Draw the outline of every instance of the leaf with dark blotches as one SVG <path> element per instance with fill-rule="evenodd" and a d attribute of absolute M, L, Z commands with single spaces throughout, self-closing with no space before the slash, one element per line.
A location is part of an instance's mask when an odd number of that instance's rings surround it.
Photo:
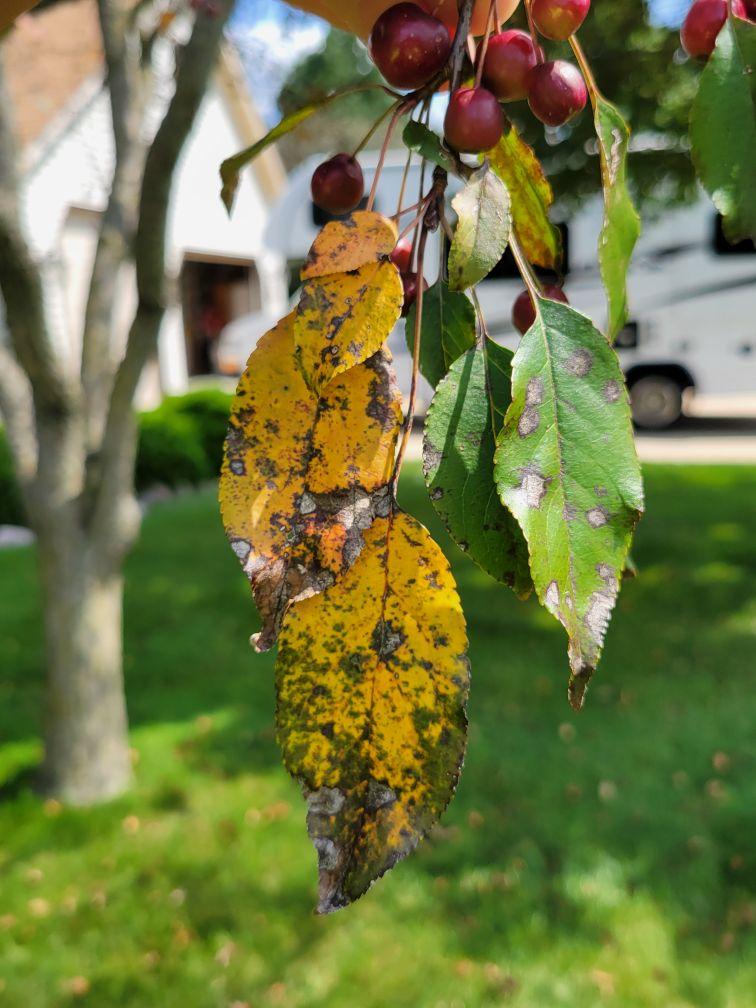
<path fill-rule="evenodd" d="M 568 633 L 571 673 L 569 696 L 574 708 L 582 706 L 585 690 L 599 660 L 637 522 L 643 509 L 642 479 L 632 434 L 628 397 L 616 354 L 590 320 L 566 305 L 538 297 L 536 322 L 522 339 L 513 361 L 512 388 L 513 399 L 497 444 L 494 475 L 502 501 L 519 521 L 529 546 L 532 578 L 540 601 L 563 625 Z"/>
<path fill-rule="evenodd" d="M 731 16 L 719 34 L 715 48 L 702 74 L 691 117 L 691 133 L 692 157 L 700 179 L 723 218 L 724 229 L 729 241 L 734 242 L 749 238 L 756 240 L 756 24 Z"/>
<path fill-rule="evenodd" d="M 457 358 L 474 344 L 476 336 L 476 322 L 475 311 L 471 301 L 464 293 L 451 291 L 445 281 L 439 280 L 424 292 L 422 310 L 420 356 L 420 371 L 429 383 L 435 388 Z M 405 330 L 408 348 L 412 355 L 414 348 L 414 333 L 416 321 L 416 302 L 409 311 Z"/>
<path fill-rule="evenodd" d="M 526 257 L 530 263 L 551 269 L 558 269 L 561 262 L 561 236 L 549 219 L 549 211 L 553 202 L 552 189 L 533 150 L 519 135 L 514 125 L 510 123 L 505 126 L 504 133 L 497 146 L 486 154 L 492 168 L 507 186 L 512 202 L 512 225 Z"/>
<path fill-rule="evenodd" d="M 365 548 L 351 569 L 330 589 L 291 608 L 284 622 L 276 667 L 278 736 L 288 771 L 301 782 L 308 804 L 308 830 L 319 855 L 319 913 L 328 913 L 352 903 L 378 878 L 411 852 L 440 816 L 454 793 L 464 753 L 466 734 L 465 706 L 469 679 L 466 631 L 459 598 L 446 558 L 419 522 L 399 511 L 377 519 L 365 534 Z"/>
<path fill-rule="evenodd" d="M 251 584 L 263 624 L 255 644 L 259 651 L 271 648 L 288 605 L 322 590 L 352 564 L 363 548 L 363 534 L 376 515 L 389 513 L 390 495 L 387 484 L 392 472 L 395 447 L 402 418 L 400 397 L 387 353 L 381 350 L 363 363 L 334 379 L 319 399 L 306 386 L 294 361 L 293 313 L 260 339 L 240 380 L 232 407 L 220 483 L 221 511 L 228 538 Z"/>
<path fill-rule="evenodd" d="M 398 270 L 391 261 L 382 260 L 368 263 L 347 273 L 334 273 L 305 280 L 293 321 L 295 353 L 298 364 L 307 386 L 318 395 L 332 380 L 377 352 L 388 337 L 400 316 L 404 298 L 402 284 Z"/>
<path fill-rule="evenodd" d="M 607 338 L 612 342 L 628 320 L 627 274 L 634 249 L 640 234 L 640 220 L 629 193 L 627 182 L 627 160 L 630 131 L 618 110 L 598 93 L 593 95 L 595 124 L 599 147 L 604 203 L 604 217 L 599 242 L 599 264 L 607 298 Z"/>
<path fill-rule="evenodd" d="M 459 291 L 464 290 L 483 280 L 498 263 L 508 244 L 511 227 L 510 197 L 505 184 L 485 163 L 481 168 L 471 175 L 464 189 L 453 198 L 452 205 L 458 218 L 450 248 L 448 263 L 449 285 L 452 290 Z"/>
<path fill-rule="evenodd" d="M 423 449 L 423 469 L 431 501 L 454 541 L 485 571 L 497 580 L 513 588 L 519 597 L 527 597 L 532 589 L 527 546 L 517 521 L 499 500 L 494 477 L 494 458 L 496 438 L 511 400 L 511 351 L 490 341 L 473 347 L 453 363 L 449 372 L 438 386 L 426 418 Z"/>
<path fill-rule="evenodd" d="M 350 271 L 373 262 L 378 262 L 389 257 L 397 242 L 397 229 L 394 222 L 373 211 L 356 211 L 343 220 L 329 221 L 318 234 L 310 249 L 301 272 L 302 280 Z"/>

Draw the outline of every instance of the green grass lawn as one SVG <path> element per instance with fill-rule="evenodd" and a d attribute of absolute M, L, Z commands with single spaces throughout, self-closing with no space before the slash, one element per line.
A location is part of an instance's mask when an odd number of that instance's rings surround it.
<path fill-rule="evenodd" d="M 126 670 L 137 775 L 131 794 L 105 808 L 76 812 L 37 800 L 23 774 L 37 760 L 42 661 L 33 551 L 0 552 L 0 1006 L 40 1008 L 77 1003 L 103 1008 L 276 1008 L 494 1008 L 752 1008 L 756 1003 L 756 811 L 754 665 L 756 658 L 756 470 L 658 467 L 648 470 L 648 509 L 635 552 L 642 576 L 624 588 L 602 664 L 582 715 L 567 707 L 565 641 L 559 627 L 533 603 L 522 605 L 440 538 L 454 565 L 470 626 L 473 677 L 470 742 L 462 783 L 442 825 L 414 857 L 399 866 L 354 907 L 326 918 L 313 917 L 316 872 L 298 789 L 281 768 L 274 738 L 272 656 L 254 656 L 246 642 L 256 623 L 247 586 L 225 541 L 211 494 L 188 497 L 153 509 L 127 573 Z M 404 484 L 403 503 L 439 533 L 414 471 Z"/>

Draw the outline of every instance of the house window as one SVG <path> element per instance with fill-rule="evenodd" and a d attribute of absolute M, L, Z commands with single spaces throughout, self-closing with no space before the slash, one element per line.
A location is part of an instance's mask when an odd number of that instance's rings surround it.
<path fill-rule="evenodd" d="M 713 248 L 716 254 L 721 256 L 742 255 L 751 255 L 756 254 L 756 245 L 752 239 L 748 239 L 735 243 L 730 243 L 727 239 L 724 232 L 722 215 L 716 214 L 714 221 L 714 225 Z"/>
<path fill-rule="evenodd" d="M 261 308 L 261 294 L 259 277 L 254 263 L 250 261 L 233 261 L 187 256 L 181 272 L 181 290 L 188 373 L 190 377 L 217 373 L 216 346 L 222 329 L 232 320 Z"/>
<path fill-rule="evenodd" d="M 520 274 L 510 248 L 508 246 L 504 254 L 486 279 L 492 280 L 520 280 Z M 570 267 L 570 248 L 569 243 L 570 237 L 568 224 L 561 223 L 556 226 L 562 236 L 563 264 L 562 278 L 568 274 Z M 555 282 L 559 279 L 554 272 L 537 268 L 536 273 L 543 282 L 550 283 Z"/>

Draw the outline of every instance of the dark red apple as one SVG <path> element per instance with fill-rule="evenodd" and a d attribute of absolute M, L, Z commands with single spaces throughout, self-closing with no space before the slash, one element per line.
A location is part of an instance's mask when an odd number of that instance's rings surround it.
<path fill-rule="evenodd" d="M 568 39 L 581 25 L 589 12 L 591 0 L 532 0 L 531 8 L 533 20 L 539 32 L 547 38 L 560 41 Z"/>
<path fill-rule="evenodd" d="M 340 153 L 319 165 L 313 174 L 311 184 L 312 199 L 317 206 L 333 215 L 341 215 L 349 212 L 357 207 L 364 195 L 364 180 L 361 167 L 354 157 L 345 153 Z"/>
<path fill-rule="evenodd" d="M 401 277 L 403 286 L 404 296 L 404 302 L 402 310 L 402 316 L 406 317 L 411 307 L 417 299 L 418 289 L 417 275 L 413 273 L 403 273 Z M 428 282 L 423 278 L 423 291 L 428 289 Z"/>
<path fill-rule="evenodd" d="M 395 264 L 401 273 L 409 273 L 411 264 L 413 246 L 413 242 L 409 237 L 405 237 L 398 242 L 390 256 L 391 261 Z"/>
<path fill-rule="evenodd" d="M 707 59 L 714 50 L 717 38 L 726 20 L 728 8 L 727 0 L 695 0 L 686 17 L 681 29 L 681 43 L 686 53 L 692 58 Z M 743 0 L 733 0 L 732 5 L 733 12 L 737 17 L 747 18 L 747 11 Z M 749 1 L 756 7 L 754 0 Z"/>
<path fill-rule="evenodd" d="M 483 79 L 486 86 L 500 101 L 509 102 L 526 98 L 528 91 L 526 80 L 529 71 L 535 67 L 539 61 L 540 55 L 538 48 L 529 34 L 521 30 L 513 29 L 494 35 L 490 38 L 483 69 Z"/>
<path fill-rule="evenodd" d="M 536 318 L 536 310 L 529 292 L 526 288 L 518 296 L 513 305 L 512 312 L 512 322 L 516 329 L 523 335 L 532 327 Z M 543 297 L 568 304 L 568 299 L 561 287 L 554 285 L 545 285 L 542 291 Z"/>
<path fill-rule="evenodd" d="M 502 111 L 496 98 L 488 89 L 479 88 L 461 88 L 451 96 L 444 123 L 444 135 L 449 146 L 462 153 L 476 153 L 488 150 L 495 146 L 501 138 L 503 131 Z"/>
<path fill-rule="evenodd" d="M 429 14 L 415 3 L 399 3 L 386 10 L 375 22 L 368 42 L 371 58 L 390 85 L 404 89 L 415 89 L 426 83 L 443 68 L 449 56 L 451 45 L 449 33 L 443 22 Z"/>
<path fill-rule="evenodd" d="M 558 60 L 540 64 L 529 72 L 527 81 L 529 88 L 528 99 L 531 110 L 538 119 L 545 124 L 554 127 L 562 125 L 582 111 L 586 104 L 588 96 L 584 80 L 577 67 L 567 61 Z"/>

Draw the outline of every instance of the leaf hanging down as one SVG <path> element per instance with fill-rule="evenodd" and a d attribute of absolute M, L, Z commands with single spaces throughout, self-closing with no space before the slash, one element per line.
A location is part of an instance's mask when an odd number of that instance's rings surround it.
<path fill-rule="evenodd" d="M 702 74 L 698 94 L 693 106 L 691 121 L 692 156 L 700 179 L 723 218 L 725 233 L 729 241 L 734 242 L 749 238 L 756 240 L 756 24 L 731 16 L 718 36 L 716 47 Z"/>
<path fill-rule="evenodd" d="M 539 297 L 537 320 L 521 341 L 513 362 L 513 401 L 499 437 L 495 461 L 495 477 L 502 501 L 516 517 L 529 544 L 532 577 L 540 601 L 562 622 L 568 634 L 571 674 L 569 700 L 577 710 L 582 706 L 585 690 L 598 662 L 637 521 L 643 509 L 642 481 L 631 428 L 628 399 L 616 354 L 590 321 L 566 305 Z"/>
<path fill-rule="evenodd" d="M 302 280 L 351 271 L 372 262 L 378 262 L 390 256 L 397 242 L 397 229 L 394 222 L 373 211 L 356 211 L 345 219 L 328 222 L 318 234 L 309 252 L 301 273 Z"/>
<path fill-rule="evenodd" d="M 552 189 L 532 148 L 522 139 L 513 124 L 509 123 L 498 145 L 487 153 L 492 169 L 503 180 L 510 194 L 512 206 L 512 224 L 526 257 L 530 263 L 546 268 L 558 270 L 561 264 L 561 236 L 549 219 L 549 211 L 553 201 Z"/>
<path fill-rule="evenodd" d="M 448 374 L 439 384 L 426 418 L 423 451 L 423 469 L 431 501 L 455 542 L 479 566 L 497 580 L 513 588 L 519 597 L 527 597 L 532 589 L 527 546 L 517 521 L 500 502 L 494 479 L 494 458 L 496 438 L 511 400 L 511 352 L 489 340 L 486 345 L 476 345 L 453 363 Z"/>
<path fill-rule="evenodd" d="M 221 162 L 220 171 L 222 185 L 221 198 L 229 214 L 231 213 L 241 171 L 273 143 L 290 132 L 316 112 L 342 97 L 362 91 L 379 89 L 384 90 L 379 84 L 360 84 L 347 87 L 306 105 L 287 116 L 259 140 L 247 148 Z"/>
<path fill-rule="evenodd" d="M 424 293 L 422 310 L 420 356 L 420 370 L 428 382 L 435 388 L 447 372 L 454 361 L 474 344 L 476 336 L 476 322 L 475 311 L 471 301 L 464 293 L 451 291 L 446 283 L 440 280 Z M 406 341 L 411 354 L 414 350 L 414 335 L 416 319 L 416 302 L 408 313 L 406 328 Z"/>
<path fill-rule="evenodd" d="M 288 771 L 302 783 L 308 804 L 308 830 L 319 855 L 319 913 L 328 913 L 354 902 L 374 881 L 411 852 L 440 816 L 454 793 L 464 753 L 466 733 L 465 705 L 469 679 L 466 632 L 460 603 L 446 559 L 423 527 L 410 516 L 397 512 L 377 520 L 365 534 L 366 545 L 354 567 L 329 590 L 290 609 L 283 626 L 276 669 L 278 736 Z"/>
<path fill-rule="evenodd" d="M 320 393 L 334 377 L 348 370 L 377 352 L 389 335 L 400 316 L 403 303 L 403 288 L 398 270 L 391 261 L 369 262 L 348 273 L 338 273 L 306 280 L 294 318 L 294 337 L 297 361 L 307 384 L 316 394 Z"/>
<path fill-rule="evenodd" d="M 502 180 L 485 164 L 473 174 L 464 188 L 452 201 L 452 205 L 457 214 L 458 219 L 449 253 L 449 285 L 452 290 L 461 291 L 483 280 L 498 263 L 508 244 L 511 226 L 510 196 Z"/>
<path fill-rule="evenodd" d="M 640 234 L 640 221 L 627 187 L 627 157 L 630 132 L 619 111 L 598 93 L 593 96 L 595 124 L 599 145 L 604 203 L 604 217 L 599 242 L 599 263 L 607 298 L 607 337 L 612 343 L 628 318 L 627 274 L 634 249 Z"/>
<path fill-rule="evenodd" d="M 456 173 L 457 169 L 454 159 L 450 153 L 443 148 L 439 137 L 425 125 L 414 120 L 410 120 L 404 128 L 402 138 L 405 145 L 408 149 L 416 153 L 421 157 L 438 165 L 451 173 Z"/>
<path fill-rule="evenodd" d="M 258 651 L 270 649 L 289 604 L 323 590 L 355 560 L 363 546 L 363 533 L 377 514 L 386 514 L 389 507 L 388 481 L 392 471 L 396 441 L 402 418 L 400 400 L 387 353 L 381 352 L 333 381 L 319 401 L 306 386 L 294 362 L 293 315 L 288 316 L 260 340 L 240 381 L 232 408 L 220 483 L 220 500 L 223 520 L 230 543 L 250 582 L 263 625 L 255 643 Z"/>

